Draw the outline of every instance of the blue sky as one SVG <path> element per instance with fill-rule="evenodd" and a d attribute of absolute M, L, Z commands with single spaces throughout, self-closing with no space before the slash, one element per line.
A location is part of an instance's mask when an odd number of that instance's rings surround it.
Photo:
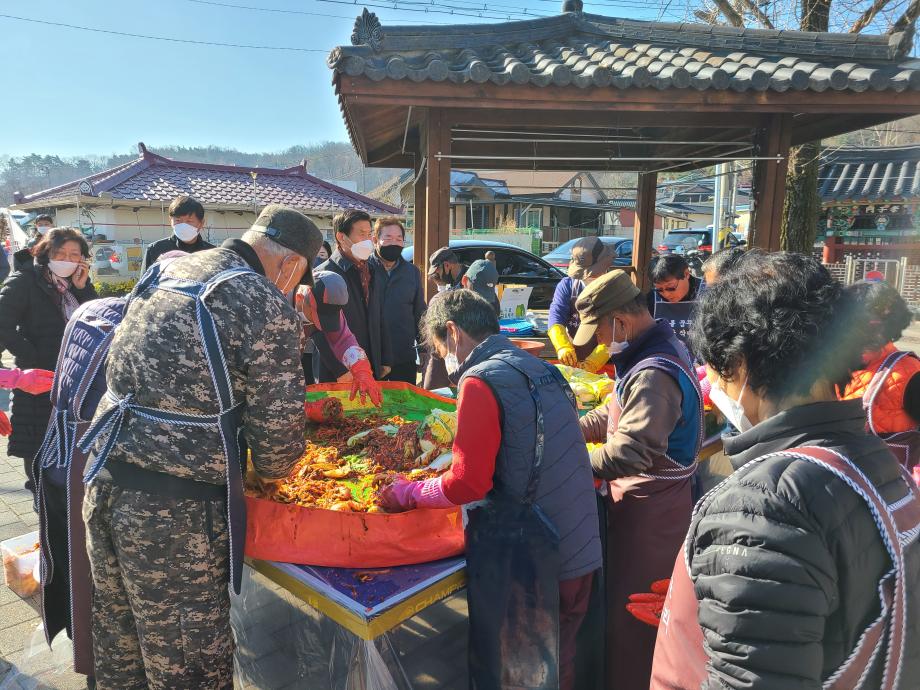
<path fill-rule="evenodd" d="M 274 151 L 296 144 L 347 139 L 325 62 L 328 49 L 349 42 L 354 19 L 362 5 L 335 4 L 318 0 L 225 0 L 230 4 L 337 15 L 332 17 L 250 11 L 189 0 L 29 0 L 8 0 L 0 4 L 0 13 L 26 18 L 178 39 L 172 42 L 110 35 L 1 18 L 0 80 L 7 98 L 0 127 L 0 155 L 17 156 L 33 152 L 63 156 L 128 152 L 141 140 L 148 145 L 229 146 L 245 151 Z M 587 12 L 655 19 L 666 0 L 599 0 L 586 3 Z M 375 9 L 384 24 L 477 21 L 443 15 Z M 546 14 L 558 13 L 561 2 L 540 0 L 484 0 L 491 7 L 527 8 Z M 270 51 L 200 45 L 205 41 L 318 49 L 323 52 Z M 474 0 L 428 0 L 437 6 L 470 6 Z M 674 0 L 674 6 L 682 13 L 687 0 Z M 670 7 L 667 18 L 678 18 Z"/>

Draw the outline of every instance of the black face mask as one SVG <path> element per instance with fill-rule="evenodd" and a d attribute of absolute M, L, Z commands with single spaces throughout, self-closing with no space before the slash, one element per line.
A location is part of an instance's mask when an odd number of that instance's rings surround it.
<path fill-rule="evenodd" d="M 378 248 L 378 253 L 384 261 L 395 262 L 401 255 L 403 247 L 398 245 L 383 245 Z"/>

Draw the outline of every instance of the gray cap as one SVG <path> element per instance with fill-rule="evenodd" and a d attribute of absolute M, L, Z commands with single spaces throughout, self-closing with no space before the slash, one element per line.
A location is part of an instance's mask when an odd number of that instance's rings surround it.
<path fill-rule="evenodd" d="M 483 259 L 472 262 L 464 275 L 470 282 L 470 288 L 486 299 L 491 302 L 497 299 L 495 290 L 498 283 L 499 278 L 496 266 L 490 261 Z"/>
<path fill-rule="evenodd" d="M 312 262 L 322 245 L 323 236 L 314 223 L 308 217 L 296 210 L 279 204 L 270 204 L 265 206 L 250 230 L 257 232 L 261 232 L 277 243 L 299 254 Z"/>

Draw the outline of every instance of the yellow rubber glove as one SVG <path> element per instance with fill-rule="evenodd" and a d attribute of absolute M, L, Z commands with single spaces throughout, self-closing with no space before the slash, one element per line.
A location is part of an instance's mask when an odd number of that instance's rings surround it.
<path fill-rule="evenodd" d="M 598 373 L 604 365 L 608 363 L 610 356 L 608 349 L 605 345 L 598 345 L 585 359 L 582 365 L 583 369 L 591 373 Z"/>
<path fill-rule="evenodd" d="M 558 359 L 562 364 L 573 367 L 578 366 L 578 359 L 574 347 L 566 329 L 562 324 L 556 324 L 549 328 L 547 335 L 549 339 L 556 351 Z"/>

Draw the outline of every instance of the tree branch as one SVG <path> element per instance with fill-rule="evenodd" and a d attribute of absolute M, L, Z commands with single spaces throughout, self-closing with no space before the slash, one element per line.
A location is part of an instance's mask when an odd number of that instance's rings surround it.
<path fill-rule="evenodd" d="M 732 26 L 740 28 L 744 26 L 743 18 L 733 9 L 727 0 L 714 0 L 715 5 L 716 5 L 721 13 Z"/>
<path fill-rule="evenodd" d="M 918 16 L 920 16 L 920 0 L 913 0 L 903 14 L 891 27 L 887 33 L 891 34 L 904 31 L 912 31 Z"/>
<path fill-rule="evenodd" d="M 875 0 L 862 14 L 854 23 L 848 33 L 860 33 L 877 15 L 881 11 L 892 1 L 890 0 Z"/>
<path fill-rule="evenodd" d="M 772 22 L 766 14 L 751 0 L 740 0 L 740 2 L 757 20 L 765 29 L 773 29 L 775 28 Z M 886 3 L 891 0 L 885 0 Z"/>

